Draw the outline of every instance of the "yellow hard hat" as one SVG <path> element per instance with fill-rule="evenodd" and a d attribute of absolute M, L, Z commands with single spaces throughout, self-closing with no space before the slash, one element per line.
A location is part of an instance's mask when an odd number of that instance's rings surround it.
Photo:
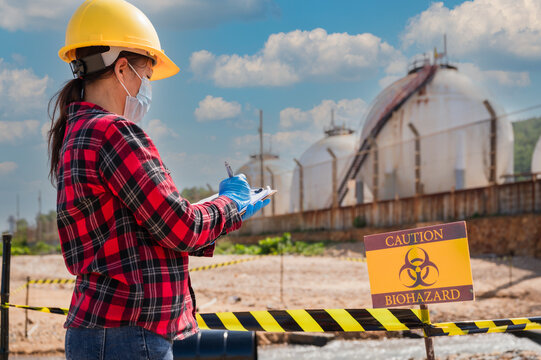
<path fill-rule="evenodd" d="M 86 0 L 75 12 L 69 22 L 66 31 L 65 46 L 60 49 L 59 55 L 62 60 L 69 63 L 76 59 L 75 55 L 76 49 L 91 46 L 106 46 L 132 49 L 137 53 L 146 52 L 147 56 L 153 58 L 156 62 L 151 80 L 158 80 L 175 75 L 179 70 L 178 66 L 166 56 L 161 47 L 159 39 L 155 29 L 149 19 L 138 8 L 123 0 Z"/>

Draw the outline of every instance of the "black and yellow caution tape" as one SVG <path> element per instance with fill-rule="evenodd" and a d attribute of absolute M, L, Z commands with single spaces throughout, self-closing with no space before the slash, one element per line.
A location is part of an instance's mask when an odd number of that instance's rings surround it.
<path fill-rule="evenodd" d="M 241 259 L 220 263 L 202 266 L 190 269 L 188 270 L 191 272 L 201 271 L 213 269 L 241 263 L 255 260 L 260 258 L 262 256 L 256 256 L 254 257 Z"/>
<path fill-rule="evenodd" d="M 425 329 L 425 335 L 432 336 L 446 336 L 463 335 L 483 333 L 500 333 L 527 330 L 537 330 L 541 329 L 541 317 L 528 317 L 526 318 L 514 318 L 491 320 L 465 321 L 459 322 L 435 323 Z"/>
<path fill-rule="evenodd" d="M 30 280 L 26 283 L 20 286 L 10 293 L 13 295 L 26 288 L 30 284 L 71 284 L 75 283 L 76 279 L 37 279 L 33 280 Z M 241 263 L 256 260 L 262 256 L 255 256 L 255 257 L 240 259 L 226 262 L 197 267 L 189 270 L 190 272 L 203 271 Z"/>
<path fill-rule="evenodd" d="M 28 283 L 24 283 L 24 284 L 20 286 L 12 291 L 10 291 L 10 295 L 14 295 L 24 289 L 28 286 Z"/>
<path fill-rule="evenodd" d="M 68 309 L 64 308 L 52 307 L 39 307 L 23 305 L 18 305 L 9 303 L 5 303 L 1 306 L 5 308 L 11 307 L 23 309 L 32 310 L 41 312 L 57 314 L 66 315 L 68 314 Z"/>
<path fill-rule="evenodd" d="M 313 310 L 282 310 L 239 312 L 227 312 L 196 314 L 198 324 L 201 329 L 220 329 L 250 331 L 283 332 L 331 332 L 335 331 L 348 332 L 371 331 L 381 330 L 386 331 L 398 331 L 422 328 L 426 325 L 421 320 L 421 310 L 411 309 L 317 309 Z M 54 307 L 41 307 L 18 305 L 7 303 L 2 307 L 12 307 L 50 313 L 67 315 L 69 309 Z"/>
<path fill-rule="evenodd" d="M 196 314 L 199 327 L 203 329 L 220 329 L 246 331 L 287 332 L 291 331 L 300 332 L 329 332 L 336 331 L 345 332 L 374 331 L 378 330 L 391 331 L 398 331 L 422 328 L 426 325 L 421 321 L 421 310 L 413 309 L 315 309 L 313 310 L 283 310 L 236 312 L 223 312 L 207 314 Z"/>
<path fill-rule="evenodd" d="M 37 280 L 30 280 L 17 288 L 10 292 L 10 295 L 13 296 L 27 287 L 31 284 L 68 284 L 75 283 L 75 279 L 39 279 Z"/>
<path fill-rule="evenodd" d="M 30 280 L 29 279 L 28 284 L 68 284 L 75 283 L 75 279 L 38 279 L 36 280 Z"/>
<path fill-rule="evenodd" d="M 237 264 L 257 260 L 265 255 L 261 255 L 248 258 L 239 259 L 221 263 L 207 265 L 193 268 L 188 270 L 191 272 L 203 271 L 218 268 Z M 23 289 L 30 284 L 70 284 L 75 283 L 75 279 L 38 279 L 34 280 L 31 280 L 21 286 L 11 293 L 13 294 Z M 356 262 L 366 262 L 366 258 L 342 257 L 338 258 L 341 260 Z"/>
<path fill-rule="evenodd" d="M 485 320 L 439 323 L 428 324 L 422 321 L 422 310 L 418 309 L 312 309 L 280 310 L 239 312 L 197 313 L 196 318 L 200 329 L 214 329 L 244 331 L 287 332 L 351 332 L 374 331 L 399 331 L 417 329 L 424 329 L 426 336 L 444 336 L 465 335 L 481 333 L 500 333 L 527 330 L 541 330 L 541 317 L 513 318 L 493 320 Z M 69 309 L 54 307 L 40 307 L 20 305 L 5 303 L 2 307 L 12 307 L 56 314 L 67 315 Z"/>

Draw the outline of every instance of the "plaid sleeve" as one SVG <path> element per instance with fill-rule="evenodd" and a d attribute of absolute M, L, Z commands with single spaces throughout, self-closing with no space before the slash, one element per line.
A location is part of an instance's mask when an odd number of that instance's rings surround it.
<path fill-rule="evenodd" d="M 195 251 L 189 253 L 190 256 L 205 257 L 211 257 L 215 254 L 214 253 L 216 243 L 215 242 L 205 247 L 199 249 Z"/>
<path fill-rule="evenodd" d="M 210 244 L 223 232 L 228 233 L 241 227 L 242 221 L 234 202 L 227 197 L 221 196 L 211 202 L 193 205 L 181 197 L 170 176 L 166 174 L 165 168 L 153 143 L 143 130 L 133 123 L 122 119 L 117 119 L 110 124 L 105 132 L 99 155 L 99 172 L 103 182 L 133 214 L 138 224 L 146 228 L 154 239 L 165 247 L 180 251 L 193 252 Z"/>

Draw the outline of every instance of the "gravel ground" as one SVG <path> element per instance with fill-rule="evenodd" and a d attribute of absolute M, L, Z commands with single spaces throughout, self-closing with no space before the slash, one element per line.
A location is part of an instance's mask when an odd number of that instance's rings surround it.
<path fill-rule="evenodd" d="M 426 354 L 423 339 L 409 339 L 404 338 L 398 339 L 333 341 L 322 347 L 293 345 L 273 345 L 260 349 L 258 353 L 258 359 L 263 360 L 370 360 L 374 359 L 397 360 L 425 360 Z M 435 355 L 437 359 L 456 360 L 479 359 L 493 360 L 504 359 L 541 359 L 541 346 L 527 339 L 518 338 L 510 334 L 485 334 L 480 335 L 444 337 L 434 338 Z"/>
<path fill-rule="evenodd" d="M 262 257 L 257 260 L 205 271 L 193 272 L 191 276 L 200 312 L 237 311 L 274 309 L 331 308 L 371 308 L 371 300 L 366 263 L 340 260 L 339 256 L 362 257 L 362 244 L 347 243 L 334 246 L 323 257 L 279 256 Z M 512 260 L 511 285 L 509 262 L 487 257 L 471 259 L 476 301 L 460 303 L 436 304 L 430 306 L 431 320 L 435 322 L 532 316 L 541 316 L 541 260 L 532 258 L 516 257 Z M 62 356 L 65 331 L 62 327 L 64 316 L 32 311 L 28 313 L 29 323 L 27 328 L 28 338 L 24 336 L 25 310 L 11 309 L 10 314 L 10 351 L 20 355 Z M 25 283 L 27 275 L 33 279 L 48 278 L 71 278 L 60 255 L 41 256 L 18 256 L 12 258 L 11 283 L 11 303 L 24 304 L 26 291 L 16 289 Z M 30 285 L 29 304 L 36 306 L 68 307 L 73 285 Z M 246 257 L 218 255 L 212 258 L 192 258 L 190 268 Z M 283 287 L 280 280 L 282 260 L 283 264 Z M 530 357 L 517 356 L 508 358 L 525 359 Z"/>

